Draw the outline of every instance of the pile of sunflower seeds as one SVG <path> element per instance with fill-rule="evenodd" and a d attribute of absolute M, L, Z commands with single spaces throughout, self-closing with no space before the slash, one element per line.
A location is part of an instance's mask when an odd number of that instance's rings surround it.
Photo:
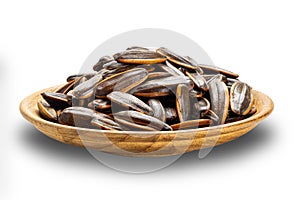
<path fill-rule="evenodd" d="M 66 125 L 88 128 L 111 130 L 125 130 L 146 131 L 190 129 L 224 124 L 244 119 L 254 114 L 256 109 L 253 105 L 252 87 L 238 80 L 238 74 L 213 66 L 199 64 L 189 56 L 181 56 L 163 47 L 153 50 L 142 47 L 129 47 L 125 51 L 109 56 L 104 56 L 92 67 L 96 73 L 71 75 L 67 78 L 67 82 L 52 92 L 44 92 L 37 104 L 40 114 L 44 119 Z"/>

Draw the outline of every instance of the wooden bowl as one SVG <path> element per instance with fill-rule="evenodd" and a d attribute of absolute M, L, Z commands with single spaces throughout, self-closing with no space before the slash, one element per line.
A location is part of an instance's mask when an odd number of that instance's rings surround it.
<path fill-rule="evenodd" d="M 237 138 L 252 130 L 255 126 L 269 115 L 272 111 L 274 106 L 272 101 L 266 94 L 253 90 L 254 100 L 254 104 L 257 108 L 257 112 L 249 118 L 235 122 L 222 125 L 209 127 L 186 130 L 170 131 L 144 132 L 130 131 L 114 131 L 90 129 L 68 126 L 48 121 L 40 117 L 37 106 L 37 100 L 41 98 L 40 93 L 47 91 L 53 91 L 59 86 L 55 86 L 34 93 L 23 100 L 20 105 L 20 110 L 25 119 L 31 123 L 40 131 L 49 137 L 64 143 L 78 146 L 82 146 L 105 152 L 121 155 L 130 156 L 138 156 L 147 157 L 176 155 L 195 150 L 216 146 L 228 142 Z"/>

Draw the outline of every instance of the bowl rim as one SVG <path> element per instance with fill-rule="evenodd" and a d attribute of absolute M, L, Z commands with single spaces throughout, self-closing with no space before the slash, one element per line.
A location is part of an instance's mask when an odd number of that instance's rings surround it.
<path fill-rule="evenodd" d="M 184 134 L 194 132 L 196 133 L 200 131 L 210 131 L 228 128 L 235 126 L 242 126 L 250 123 L 257 122 L 257 123 L 261 121 L 271 114 L 274 108 L 274 104 L 271 98 L 265 94 L 259 91 L 253 90 L 254 100 L 257 101 L 262 99 L 256 99 L 257 96 L 263 96 L 264 100 L 262 108 L 255 113 L 251 116 L 242 120 L 237 121 L 215 126 L 211 126 L 207 127 L 190 129 L 179 130 L 165 131 L 129 131 L 107 130 L 93 129 L 71 126 L 65 125 L 49 121 L 44 119 L 38 115 L 33 113 L 36 108 L 32 108 L 28 109 L 26 106 L 34 97 L 38 97 L 42 92 L 48 91 L 52 91 L 62 85 L 53 86 L 45 89 L 40 90 L 28 96 L 22 100 L 19 106 L 19 110 L 25 119 L 32 123 L 36 122 L 50 126 L 54 126 L 58 128 L 64 129 L 68 129 L 76 131 L 100 133 L 111 134 L 119 134 L 142 135 L 140 134 L 147 135 L 155 135 L 159 134 L 163 135 L 176 134 Z"/>

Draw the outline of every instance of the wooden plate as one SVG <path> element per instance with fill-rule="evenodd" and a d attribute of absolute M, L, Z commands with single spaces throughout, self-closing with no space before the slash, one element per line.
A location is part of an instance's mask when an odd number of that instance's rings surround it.
<path fill-rule="evenodd" d="M 237 138 L 252 130 L 255 126 L 269 115 L 272 111 L 274 106 L 272 101 L 266 94 L 253 90 L 254 99 L 254 103 L 258 111 L 249 118 L 239 121 L 222 125 L 203 128 L 199 128 L 190 130 L 168 131 L 147 132 L 125 131 L 112 131 L 91 129 L 81 128 L 63 125 L 45 120 L 40 117 L 37 106 L 37 101 L 40 97 L 40 93 L 47 91 L 53 91 L 59 86 L 55 86 L 34 93 L 23 100 L 20 105 L 20 111 L 26 120 L 33 124 L 37 129 L 49 137 L 64 143 L 78 146 L 82 146 L 105 152 L 121 155 L 132 156 L 139 156 L 146 157 L 175 155 L 204 148 L 208 148 L 228 142 Z"/>

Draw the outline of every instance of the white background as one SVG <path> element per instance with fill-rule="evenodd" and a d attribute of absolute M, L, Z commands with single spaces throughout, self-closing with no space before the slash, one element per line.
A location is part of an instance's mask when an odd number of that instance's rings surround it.
<path fill-rule="evenodd" d="M 300 61 L 299 57 L 300 37 L 299 21 L 300 17 L 298 1 L 230 1 L 169 1 L 94 1 L 70 2 L 54 1 L 45 2 L 39 1 L 11 1 L 0 2 L 0 53 L 1 131 L 0 154 L 1 158 L 0 173 L 0 199 L 101 199 L 105 198 L 132 199 L 218 199 L 268 199 L 275 198 L 296 199 L 300 196 L 298 192 L 300 173 L 298 142 L 300 138 L 299 129 L 299 73 Z M 135 175 L 118 172 L 101 165 L 83 149 L 58 143 L 42 135 L 23 119 L 19 113 L 18 106 L 22 99 L 33 92 L 63 82 L 68 74 L 76 73 L 87 56 L 100 44 L 114 35 L 134 29 L 147 27 L 164 28 L 179 32 L 196 41 L 209 55 L 217 66 L 227 68 L 240 74 L 242 80 L 251 84 L 254 88 L 267 94 L 274 100 L 275 109 L 271 116 L 250 133 L 233 142 L 217 147 L 203 160 L 197 160 L 197 153 L 188 153 L 168 168 L 149 174 Z"/>

